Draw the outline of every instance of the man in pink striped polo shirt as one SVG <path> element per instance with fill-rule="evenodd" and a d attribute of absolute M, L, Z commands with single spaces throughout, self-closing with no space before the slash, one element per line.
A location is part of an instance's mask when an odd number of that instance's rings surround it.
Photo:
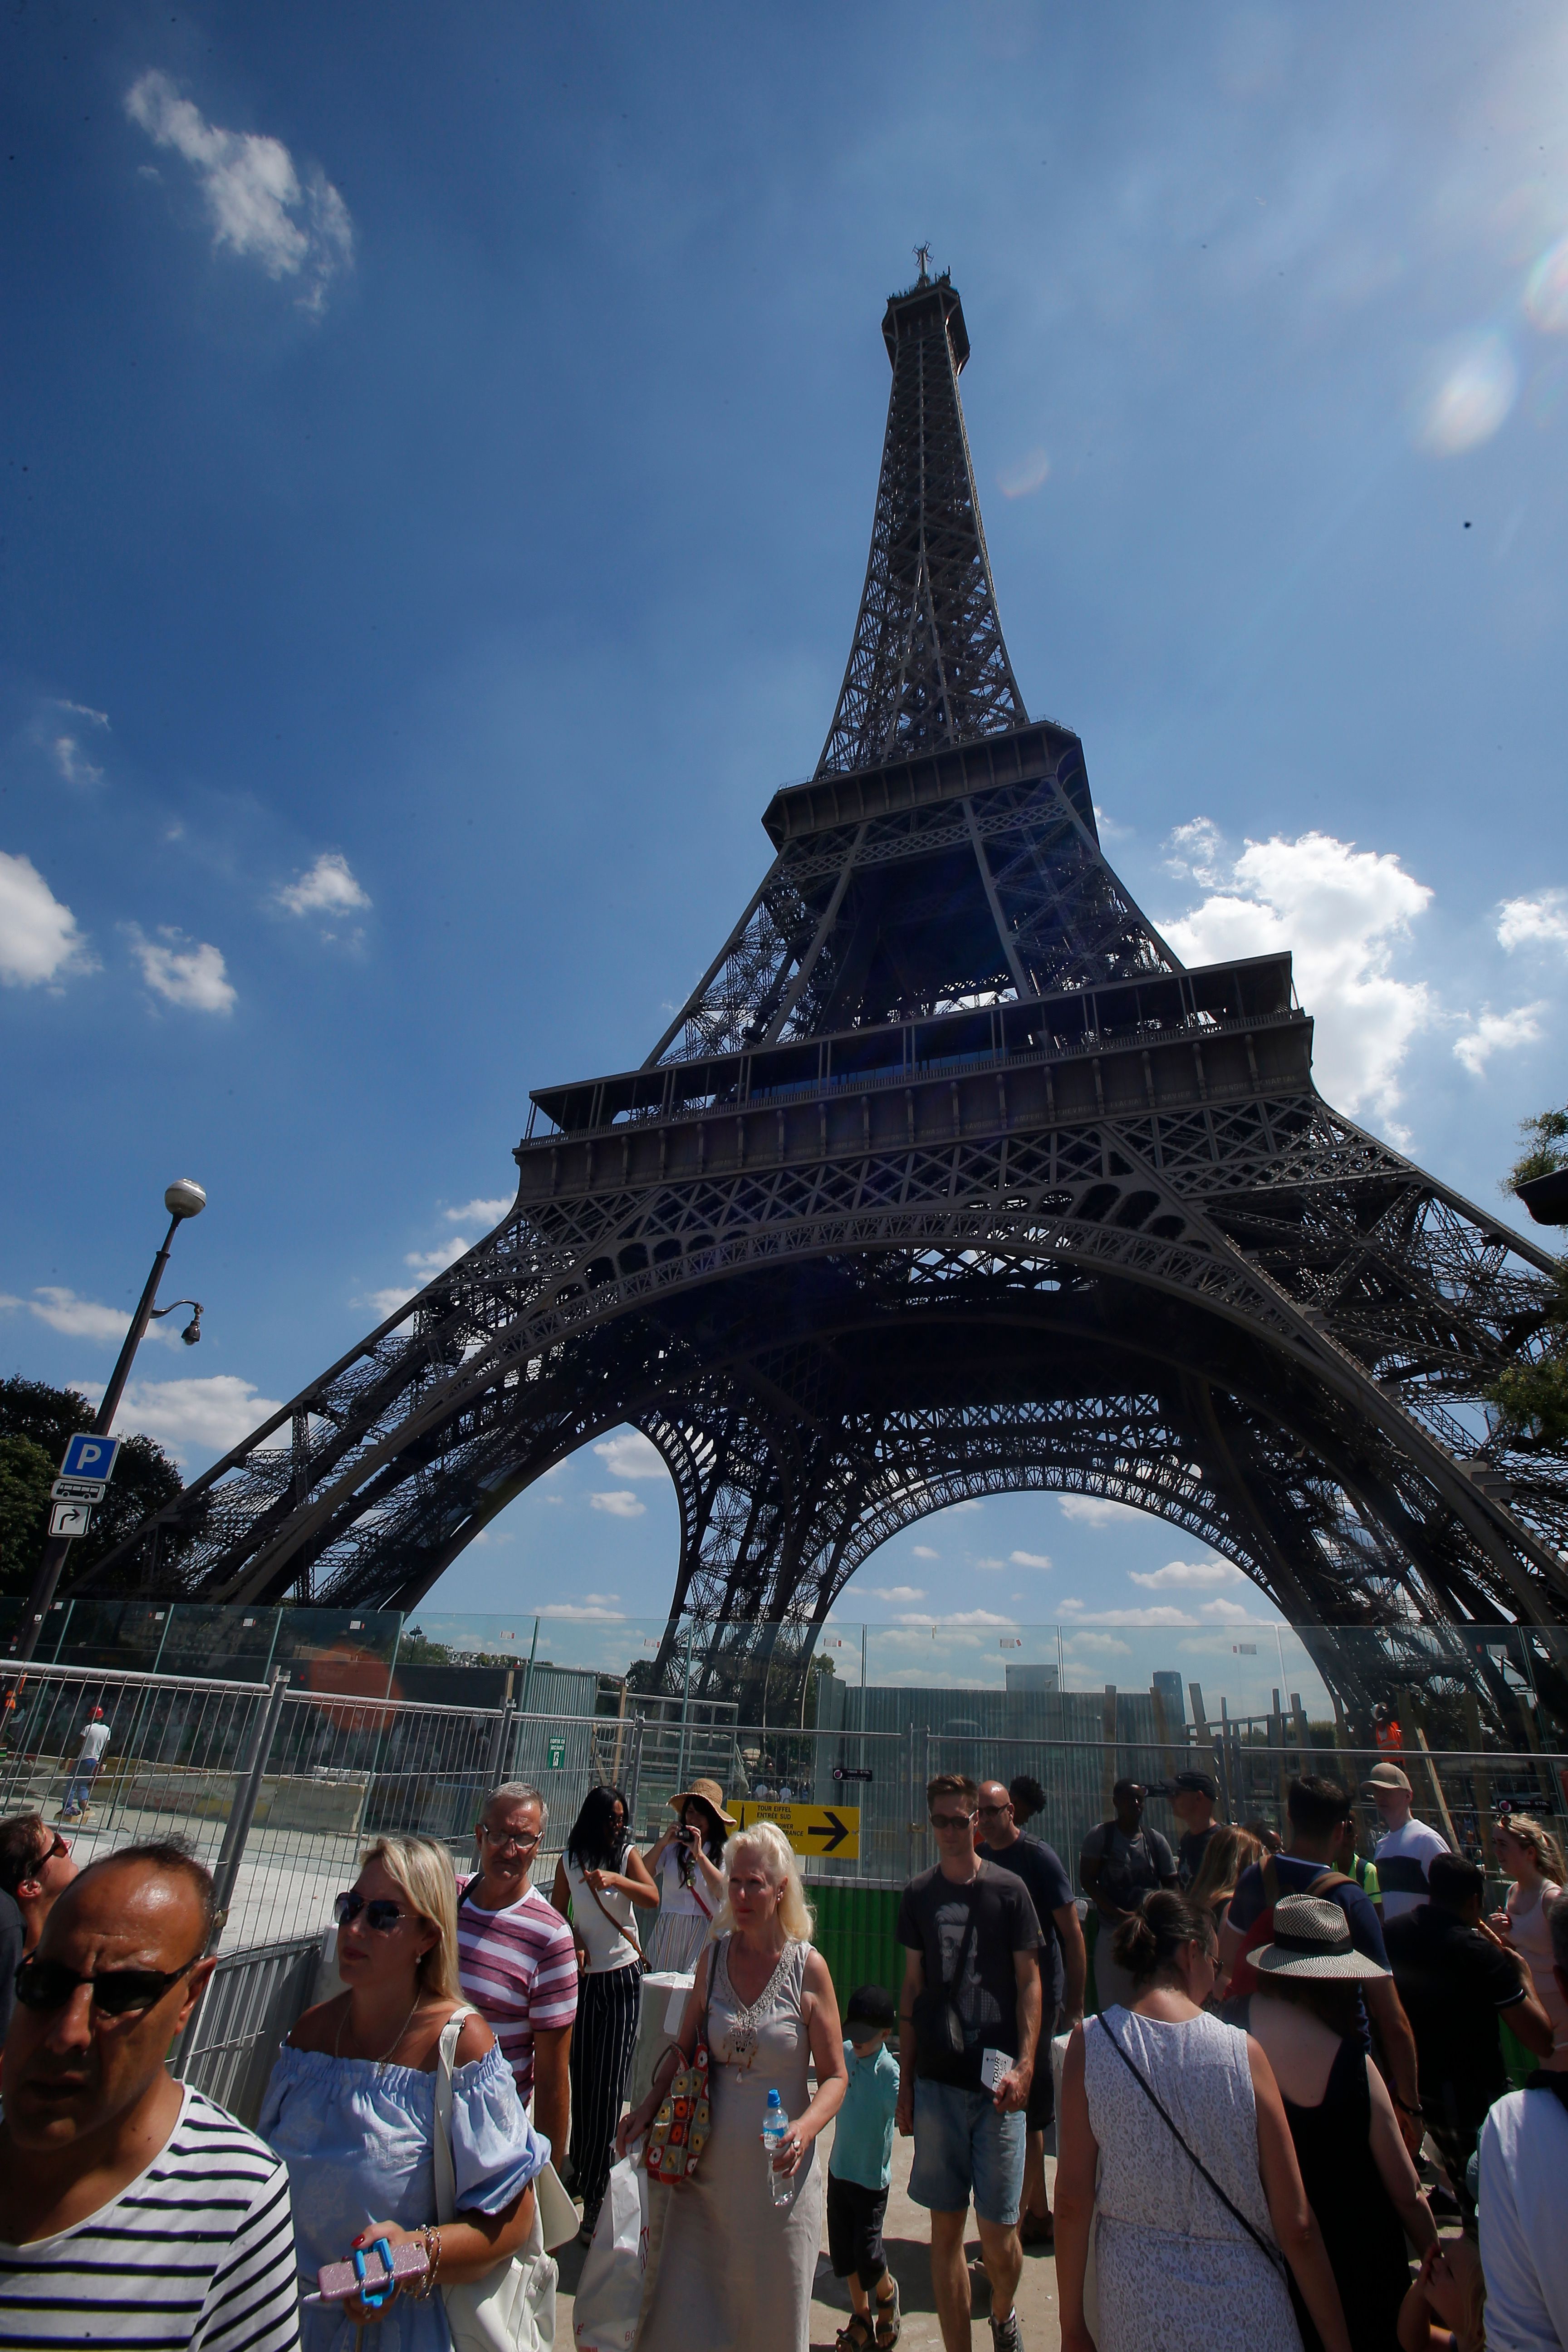
<path fill-rule="evenodd" d="M 578 1974 L 573 1935 L 565 1921 L 530 1883 L 530 1873 L 548 1819 L 545 1800 L 536 1789 L 516 1782 L 504 1784 L 489 1795 L 477 1828 L 481 1866 L 475 1875 L 458 1878 L 459 1976 L 463 1990 L 492 2029 L 525 2105 L 532 2095 L 534 2126 L 549 2139 L 557 2164 L 565 2163 L 569 2133 L 569 2048 L 577 2003 Z"/>

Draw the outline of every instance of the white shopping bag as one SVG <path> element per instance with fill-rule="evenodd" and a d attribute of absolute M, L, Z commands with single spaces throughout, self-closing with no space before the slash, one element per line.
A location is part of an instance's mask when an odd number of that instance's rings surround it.
<path fill-rule="evenodd" d="M 628 2352 L 637 2334 L 647 2252 L 648 2223 L 648 2178 L 640 2161 L 627 2156 L 614 2166 L 574 2301 L 574 2333 L 577 2352 Z"/>

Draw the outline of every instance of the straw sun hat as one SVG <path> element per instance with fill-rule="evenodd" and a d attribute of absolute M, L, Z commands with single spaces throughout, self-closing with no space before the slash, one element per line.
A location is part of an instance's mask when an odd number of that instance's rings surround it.
<path fill-rule="evenodd" d="M 1247 1955 L 1259 1973 L 1329 1979 L 1374 1979 L 1391 1973 L 1353 1948 L 1346 1915 L 1335 1902 L 1305 1895 L 1283 1896 L 1274 1907 L 1272 1942 Z"/>
<path fill-rule="evenodd" d="M 695 1799 L 706 1803 L 722 1824 L 731 1831 L 738 1826 L 737 1820 L 725 1810 L 723 1792 L 717 1781 L 710 1779 L 697 1779 L 687 1790 L 678 1793 L 668 1801 L 670 1809 L 680 1815 L 689 1801 Z"/>

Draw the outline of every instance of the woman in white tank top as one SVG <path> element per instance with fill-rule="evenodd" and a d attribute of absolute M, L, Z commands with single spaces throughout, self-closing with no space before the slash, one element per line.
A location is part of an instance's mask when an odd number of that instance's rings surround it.
<path fill-rule="evenodd" d="M 567 1839 L 554 1878 L 552 1899 L 557 1911 L 570 1913 L 582 1973 L 577 2017 L 570 2052 L 572 2099 L 571 2163 L 574 2192 L 584 2200 L 584 2242 L 589 2240 L 606 2189 L 626 2081 L 635 2050 L 639 2019 L 642 1959 L 637 1907 L 656 1908 L 658 1892 L 638 1852 L 630 1844 L 628 1807 L 620 1790 L 605 1787 L 589 1791 Z"/>

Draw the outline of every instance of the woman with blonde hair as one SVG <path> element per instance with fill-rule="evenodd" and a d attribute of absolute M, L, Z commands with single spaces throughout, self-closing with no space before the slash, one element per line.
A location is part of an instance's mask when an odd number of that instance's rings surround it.
<path fill-rule="evenodd" d="M 1555 1836 L 1534 1816 L 1512 1811 L 1493 1827 L 1492 1843 L 1500 1869 L 1512 1879 L 1504 1909 L 1490 1916 L 1489 1925 L 1500 1939 L 1528 1962 L 1538 1995 L 1554 2031 L 1552 2052 L 1539 2063 L 1549 2071 L 1568 2071 L 1568 2000 L 1556 1981 L 1548 1918 L 1549 1908 L 1568 1878 L 1563 1851 Z"/>
<path fill-rule="evenodd" d="M 730 1837 L 723 1850 L 726 1893 L 686 2004 L 679 2042 L 660 2059 L 648 2095 L 620 2125 L 619 2149 L 647 2132 L 679 2065 L 691 2059 L 700 2036 L 709 2047 L 711 2131 L 694 2176 L 673 2186 L 655 2287 L 637 2340 L 640 2352 L 688 2352 L 691 2346 L 745 2346 L 748 2352 L 808 2352 L 812 2289 L 823 2227 L 824 2187 L 813 2144 L 842 2102 L 847 2079 L 838 2009 L 828 1969 L 810 1943 L 813 1922 L 792 1848 L 775 1825 L 762 1822 Z M 772 2167 L 788 2190 L 778 2203 L 762 2135 L 770 2089 L 777 2089 L 790 2127 Z M 811 2097 L 807 2072 L 814 2060 L 818 2087 Z"/>
<path fill-rule="evenodd" d="M 281 2049 L 264 2098 L 258 2130 L 288 2165 L 301 2285 L 313 2290 L 318 2269 L 382 2240 L 421 2243 L 429 2265 L 422 2287 L 395 2293 L 377 2308 L 352 2300 L 307 2305 L 300 2317 L 303 2352 L 357 2352 L 350 2330 L 379 2321 L 379 2352 L 443 2352 L 451 2342 L 439 2287 L 479 2281 L 517 2253 L 545 2258 L 531 2185 L 549 2152 L 531 2129 L 490 2029 L 462 1997 L 458 1979 L 456 1885 L 447 1849 L 421 1836 L 382 1836 L 364 1852 L 354 1887 L 336 1897 L 337 1967 L 347 1990 L 305 2011 Z M 450 2073 L 449 2146 L 456 2218 L 438 2222 L 436 2165 L 437 2069 Z"/>
<path fill-rule="evenodd" d="M 1230 1902 L 1243 1871 L 1264 1859 L 1265 1849 L 1259 1840 L 1246 1829 L 1222 1824 L 1210 1835 L 1201 1865 L 1188 1891 L 1189 1901 L 1209 1911 L 1217 1935 L 1223 1928 Z"/>

